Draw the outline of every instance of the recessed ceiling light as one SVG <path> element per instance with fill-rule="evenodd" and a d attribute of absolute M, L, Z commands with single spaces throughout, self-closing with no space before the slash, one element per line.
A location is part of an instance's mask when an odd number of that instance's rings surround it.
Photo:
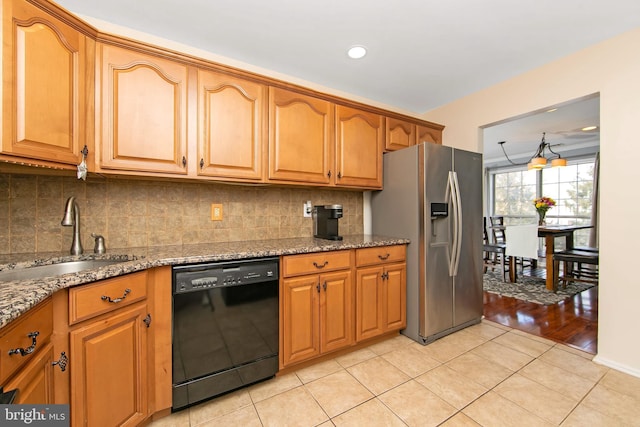
<path fill-rule="evenodd" d="M 591 131 L 597 129 L 597 126 L 588 126 L 581 129 L 583 131 Z"/>
<path fill-rule="evenodd" d="M 348 51 L 347 53 L 350 58 L 355 59 L 359 59 L 365 56 L 367 52 L 366 48 L 364 46 L 356 45 L 357 46 L 352 46 Z"/>

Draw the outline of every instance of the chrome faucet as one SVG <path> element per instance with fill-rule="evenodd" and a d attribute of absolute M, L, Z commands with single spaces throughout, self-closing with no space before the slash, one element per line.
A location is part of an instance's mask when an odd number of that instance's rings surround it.
<path fill-rule="evenodd" d="M 79 207 L 73 195 L 66 200 L 64 216 L 61 222 L 61 226 L 73 226 L 73 238 L 70 253 L 73 255 L 79 255 L 83 253 L 83 250 L 80 238 L 80 220 Z"/>

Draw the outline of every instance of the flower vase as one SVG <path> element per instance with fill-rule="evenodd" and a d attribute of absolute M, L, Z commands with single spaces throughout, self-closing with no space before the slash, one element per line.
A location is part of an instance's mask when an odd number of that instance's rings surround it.
<path fill-rule="evenodd" d="M 546 225 L 545 216 L 546 216 L 546 212 L 542 211 L 539 211 L 538 213 L 539 221 L 538 219 L 538 224 L 539 226 L 543 226 Z"/>

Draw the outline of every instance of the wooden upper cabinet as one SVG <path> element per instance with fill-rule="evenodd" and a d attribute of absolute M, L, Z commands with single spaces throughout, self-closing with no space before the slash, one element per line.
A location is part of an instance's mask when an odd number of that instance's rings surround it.
<path fill-rule="evenodd" d="M 198 70 L 198 175 L 245 180 L 259 180 L 263 178 L 262 167 L 265 111 L 266 87 L 260 84 L 205 70 Z"/>
<path fill-rule="evenodd" d="M 101 149 L 100 168 L 126 171 L 151 172 L 187 175 L 187 113 L 188 67 L 181 63 L 106 44 L 98 43 L 100 100 L 96 102 L 99 107 L 97 115 L 101 123 L 98 139 Z"/>
<path fill-rule="evenodd" d="M 92 74 L 85 74 L 91 68 L 87 66 L 89 45 L 93 47 L 93 41 L 73 28 L 36 7 L 20 0 L 3 0 L 2 31 L 3 44 L 2 57 L 3 77 L 2 134 L 2 153 L 9 155 L 49 161 L 59 164 L 75 165 L 81 161 L 81 151 L 85 143 L 86 110 L 86 97 L 93 87 Z"/>
<path fill-rule="evenodd" d="M 442 130 L 420 125 L 416 125 L 416 144 L 419 144 L 423 142 L 430 142 L 438 144 L 442 144 Z"/>
<path fill-rule="evenodd" d="M 330 160 L 332 156 L 332 106 L 330 102 L 278 88 L 269 87 L 269 179 L 279 181 L 290 181 L 301 183 L 329 185 L 335 171 L 331 170 Z"/>
<path fill-rule="evenodd" d="M 382 188 L 382 149 L 384 134 L 383 119 L 380 115 L 342 106 L 336 104 L 335 149 L 336 172 L 335 181 L 336 185 L 343 186 Z"/>
<path fill-rule="evenodd" d="M 386 118 L 386 139 L 385 150 L 396 150 L 408 147 L 415 144 L 415 124 L 394 118 Z"/>

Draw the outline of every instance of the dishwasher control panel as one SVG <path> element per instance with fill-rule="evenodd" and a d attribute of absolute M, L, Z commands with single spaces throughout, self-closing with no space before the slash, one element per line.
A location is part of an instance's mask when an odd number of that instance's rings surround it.
<path fill-rule="evenodd" d="M 278 258 L 261 258 L 261 259 L 182 265 L 173 267 L 173 292 L 176 294 L 214 288 L 260 283 L 278 280 Z"/>

